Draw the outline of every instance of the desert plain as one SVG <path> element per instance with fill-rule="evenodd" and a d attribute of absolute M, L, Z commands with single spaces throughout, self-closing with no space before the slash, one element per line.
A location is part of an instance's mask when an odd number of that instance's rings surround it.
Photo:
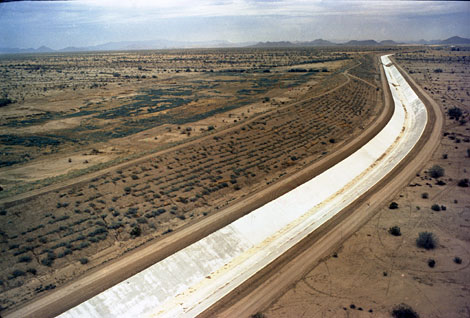
<path fill-rule="evenodd" d="M 414 166 L 415 176 L 398 192 L 389 194 L 388 203 L 377 209 L 358 231 L 344 239 L 319 261 L 315 260 L 284 290 L 248 315 L 271 317 L 302 316 L 346 316 L 350 317 L 387 316 L 396 304 L 405 303 L 425 317 L 468 316 L 469 253 L 468 234 L 470 204 L 468 192 L 469 146 L 469 57 L 467 48 L 444 47 L 236 49 L 18 55 L 0 56 L 1 93 L 13 102 L 1 108 L 0 207 L 1 245 L 0 274 L 2 311 L 11 312 L 51 293 L 58 293 L 81 277 L 103 270 L 111 263 L 124 257 L 138 259 L 139 251 L 176 235 L 251 199 L 250 204 L 208 227 L 209 232 L 294 187 L 289 178 L 308 170 L 320 162 L 334 163 L 338 154 L 371 127 L 381 127 L 386 109 L 378 56 L 394 52 L 394 59 L 442 109 L 437 115 L 445 118 L 439 146 L 428 161 Z M 414 242 L 421 231 L 430 231 L 439 239 L 435 250 L 422 250 Z M 137 261 L 120 278 L 124 279 L 145 266 Z M 443 167 L 444 175 L 435 178 L 428 172 L 433 165 Z M 452 116 L 449 110 L 457 107 L 461 110 L 460 116 Z M 391 235 L 392 227 L 399 227 L 400 236 Z M 395 202 L 399 209 L 390 209 L 390 202 Z M 276 193 L 263 195 L 276 186 Z"/>

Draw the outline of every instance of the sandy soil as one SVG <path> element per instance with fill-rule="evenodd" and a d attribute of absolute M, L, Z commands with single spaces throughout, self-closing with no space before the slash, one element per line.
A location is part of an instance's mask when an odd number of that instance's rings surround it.
<path fill-rule="evenodd" d="M 13 168 L 2 174 L 2 179 L 10 181 L 25 181 L 29 182 L 36 181 L 61 175 L 80 169 L 85 169 L 90 166 L 107 162 L 118 157 L 123 152 L 118 152 L 114 147 L 110 147 L 99 150 L 96 154 L 92 152 L 76 153 L 72 153 L 65 157 L 56 157 L 52 163 L 50 159 L 44 160 L 38 160 L 31 164 L 18 168 Z"/>
<path fill-rule="evenodd" d="M 51 293 L 12 313 L 6 317 L 18 317 L 27 316 L 33 314 L 44 316 L 51 316 L 57 314 L 66 309 L 77 304 L 93 295 L 118 282 L 174 252 L 205 236 L 212 231 L 225 225 L 269 201 L 311 178 L 349 155 L 365 143 L 383 127 L 391 116 L 390 108 L 387 108 L 373 124 L 369 126 L 361 137 L 353 140 L 342 148 L 305 169 L 271 186 L 260 191 L 220 212 L 182 230 L 173 235 L 161 240 L 157 243 L 133 251 L 124 257 L 119 258 L 103 268 L 97 268 L 78 280 L 66 285 L 59 289 L 55 293 Z"/>
<path fill-rule="evenodd" d="M 279 260 L 279 267 L 274 267 L 261 278 L 245 286 L 248 291 L 239 290 L 239 294 L 218 309 L 218 315 L 224 317 L 238 316 L 247 317 L 256 313 L 270 317 L 389 317 L 393 307 L 401 303 L 409 304 L 421 317 L 468 317 L 470 313 L 470 280 L 470 238 L 468 230 L 470 219 L 470 198 L 467 187 L 458 187 L 459 180 L 467 178 L 470 165 L 467 153 L 468 146 L 461 143 L 468 135 L 468 123 L 463 125 L 443 114 L 450 102 L 464 109 L 464 118 L 468 120 L 469 102 L 464 93 L 453 97 L 447 95 L 443 98 L 442 92 L 454 91 L 445 87 L 448 83 L 435 78 L 453 78 L 451 68 L 462 70 L 460 83 L 455 81 L 456 88 L 468 85 L 468 67 L 456 64 L 445 65 L 450 54 L 448 49 L 442 52 L 431 50 L 433 62 L 398 61 L 414 74 L 427 70 L 427 80 L 418 77 L 423 97 L 431 95 L 435 99 L 427 98 L 426 105 L 437 114 L 433 132 L 428 131 L 421 150 L 409 158 L 408 162 L 362 204 L 357 206 L 335 227 L 319 238 L 312 237 L 310 248 L 304 246 L 298 257 L 293 251 L 288 260 Z M 415 243 L 419 232 L 430 231 L 438 238 L 437 248 L 432 250 L 419 249 Z M 440 185 L 425 172 L 436 163 L 445 168 L 445 174 Z M 393 236 L 388 232 L 391 226 L 400 226 L 402 236 Z M 444 77 L 440 73 L 430 74 L 429 70 L 438 67 L 444 69 Z M 392 210 L 387 207 L 391 201 L 398 203 L 399 209 Z M 435 203 L 441 207 L 440 212 L 430 209 Z M 436 261 L 434 268 L 427 265 L 430 260 Z"/>
<path fill-rule="evenodd" d="M 209 127 L 223 129 L 254 115 L 274 109 L 281 104 L 293 101 L 327 76 L 329 72 L 291 73 L 287 71 L 305 60 L 319 59 L 316 52 L 293 51 L 287 56 L 280 52 L 272 52 L 266 56 L 263 51 L 234 50 L 230 51 L 152 52 L 47 55 L 35 56 L 1 56 L 0 67 L 6 79 L 0 83 L 0 93 L 14 100 L 13 104 L 3 107 L 0 113 L 0 144 L 4 146 L 0 154 L 0 184 L 4 190 L 0 194 L 1 198 L 50 184 L 52 176 L 64 178 L 63 174 L 75 170 L 89 170 L 92 164 L 84 166 L 78 161 L 70 161 L 66 167 L 56 169 L 36 169 L 38 160 L 45 167 L 93 149 L 102 150 L 110 145 L 116 149 L 112 156 L 102 156 L 96 163 L 113 163 L 113 159 L 126 160 L 130 157 L 141 156 L 147 152 L 181 143 L 206 133 Z M 343 66 L 348 60 L 335 60 L 349 55 L 335 52 L 322 52 L 322 60 L 329 55 L 333 61 L 308 64 L 309 69 L 320 70 L 326 68 L 333 71 Z M 29 141 L 30 137 L 40 137 L 43 142 Z M 226 106 L 232 111 L 218 111 Z M 180 128 L 192 130 L 181 134 Z M 297 88 L 304 81 L 302 89 Z"/>
<path fill-rule="evenodd" d="M 31 264 L 18 264 L 22 267 L 39 265 L 37 276 L 8 280 L 8 289 L 3 291 L 3 304 L 10 306 L 16 302 L 38 297 L 39 292 L 47 296 L 24 310 L 44 310 L 50 314 L 64 309 L 135 273 L 172 252 L 215 230 L 293 187 L 348 154 L 371 136 L 354 140 L 365 128 L 370 135 L 381 125 L 373 122 L 373 114 L 379 111 L 380 104 L 372 103 L 381 93 L 373 84 L 340 74 L 324 87 L 324 82 L 304 88 L 305 96 L 296 92 L 288 99 L 296 102 L 283 104 L 284 100 L 273 98 L 272 105 L 278 106 L 276 111 L 251 117 L 232 127 L 176 147 L 90 175 L 17 197 L 4 205 L 7 217 L 17 228 L 6 228 L 8 242 L 4 249 L 13 258 L 1 260 L 17 264 L 19 255 L 29 254 L 34 257 Z M 282 135 L 290 139 L 279 140 L 276 149 L 264 155 L 273 155 L 284 149 L 278 145 L 287 140 L 289 147 L 273 163 L 255 166 L 254 171 L 239 176 L 230 165 L 221 165 L 218 172 L 223 178 L 218 182 L 208 169 L 205 188 L 224 183 L 239 184 L 242 189 L 234 191 L 230 188 L 214 194 L 204 194 L 203 204 L 179 198 L 187 193 L 198 199 L 197 192 L 186 185 L 177 196 L 162 191 L 177 183 L 171 181 L 185 182 L 183 172 L 197 161 L 206 160 L 206 148 L 215 150 L 221 163 L 225 162 L 227 155 L 247 166 L 262 153 L 239 156 L 237 148 L 253 141 L 262 145 L 276 141 L 272 134 L 287 126 Z M 322 143 L 318 143 L 318 139 L 310 138 L 311 146 L 301 139 L 308 135 L 293 133 L 307 126 L 302 123 L 310 116 L 334 124 L 330 134 L 321 136 Z M 152 240 L 146 252 L 134 254 L 115 267 L 117 272 L 112 272 L 110 267 L 99 267 Z M 321 107 L 333 108 L 333 106 L 348 112 L 343 122 L 340 116 L 330 116 L 327 121 Z M 41 265 L 44 257 L 50 253 L 45 248 L 56 250 L 56 258 L 51 269 Z M 311 169 L 292 178 L 285 178 L 313 162 L 318 162 Z M 86 272 L 96 276 L 70 284 L 65 284 Z M 24 250 L 23 241 L 25 235 L 28 243 L 47 240 L 41 245 L 33 243 L 33 250 Z M 131 237 L 130 232 L 137 225 L 143 230 L 140 238 Z M 153 185 L 159 176 L 164 176 L 163 187 L 153 189 Z M 163 207 L 167 208 L 166 213 L 153 220 L 154 212 Z M 354 128 L 348 117 L 362 122 L 364 127 Z M 280 180 L 286 180 L 270 191 L 262 190 Z M 368 105 L 372 108 L 362 115 L 360 107 Z M 245 141 L 235 144 L 231 141 L 235 135 Z M 343 151 L 330 155 L 326 153 L 345 146 Z M 318 106 L 315 111 L 298 115 L 313 106 Z M 82 258 L 89 260 L 85 266 L 79 263 Z M 355 93 L 342 98 L 337 97 L 347 92 Z M 235 113 L 228 117 L 233 121 L 238 120 Z M 175 230 L 176 234 L 168 236 L 168 229 Z M 68 182 L 79 183 L 64 189 Z M 146 132 L 134 137 L 145 139 Z M 255 194 L 248 202 L 244 200 L 248 195 Z M 302 142 L 304 150 L 293 142 Z M 57 287 L 57 293 L 45 291 Z M 281 175 L 275 170 L 270 167 L 283 170 Z M 336 142 L 327 142 L 334 135 Z M 348 100 L 352 95 L 355 99 L 351 104 Z M 105 226 L 105 231 L 93 232 Z M 249 131 L 256 125 L 255 134 Z M 85 242 L 82 233 L 89 237 Z M 204 217 L 210 213 L 214 218 Z M 26 211 L 37 211 L 34 215 Z M 5 265 L 4 274 L 9 271 Z M 69 295 L 66 301 L 63 294 Z M 157 252 L 155 246 L 161 247 Z"/>

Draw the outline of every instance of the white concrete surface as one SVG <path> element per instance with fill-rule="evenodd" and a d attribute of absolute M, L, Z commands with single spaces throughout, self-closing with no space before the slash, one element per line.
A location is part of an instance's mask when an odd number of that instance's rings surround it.
<path fill-rule="evenodd" d="M 395 104 L 395 110 L 391 119 L 381 132 L 355 153 L 328 170 L 275 200 L 257 209 L 227 226 L 128 279 L 62 314 L 61 318 L 82 317 L 193 317 L 202 312 L 312 232 L 374 185 L 393 169 L 410 151 L 423 133 L 427 120 L 427 113 L 424 105 L 390 61 L 388 56 L 383 56 L 382 61 Z"/>

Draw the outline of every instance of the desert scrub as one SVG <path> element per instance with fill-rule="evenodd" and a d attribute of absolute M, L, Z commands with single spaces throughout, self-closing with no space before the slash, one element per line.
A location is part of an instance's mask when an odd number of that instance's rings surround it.
<path fill-rule="evenodd" d="M 419 318 L 419 316 L 409 305 L 405 304 L 401 304 L 394 307 L 391 313 L 393 318 Z"/>
<path fill-rule="evenodd" d="M 416 245 L 421 248 L 423 248 L 427 250 L 434 249 L 437 245 L 437 239 L 433 233 L 429 232 L 420 232 L 417 239 L 416 240 Z"/>
<path fill-rule="evenodd" d="M 434 178 L 438 178 L 444 176 L 445 172 L 444 168 L 438 165 L 435 165 L 431 167 L 428 172 L 431 177 Z"/>
<path fill-rule="evenodd" d="M 398 203 L 394 202 L 391 202 L 389 206 L 389 209 L 398 209 L 399 205 L 398 207 Z"/>
<path fill-rule="evenodd" d="M 11 276 L 8 277 L 8 279 L 12 279 L 22 276 L 26 276 L 26 273 L 24 271 L 16 269 L 12 272 Z"/>
<path fill-rule="evenodd" d="M 464 179 L 459 180 L 458 185 L 460 187 L 469 187 L 470 183 L 469 179 L 466 178 Z"/>
<path fill-rule="evenodd" d="M 448 114 L 450 118 L 450 119 L 454 119 L 459 120 L 459 119 L 462 115 L 462 110 L 458 107 L 454 107 L 448 110 Z"/>
<path fill-rule="evenodd" d="M 141 224 L 143 224 L 148 223 L 147 219 L 143 217 L 139 217 L 138 219 L 137 217 L 137 222 Z"/>
<path fill-rule="evenodd" d="M 51 251 L 49 251 L 47 257 L 43 258 L 41 261 L 41 263 L 42 265 L 50 267 L 53 263 L 54 261 L 57 257 L 55 253 Z"/>
<path fill-rule="evenodd" d="M 0 107 L 6 106 L 12 103 L 13 101 L 11 99 L 7 98 L 0 98 Z"/>
<path fill-rule="evenodd" d="M 394 236 L 401 236 L 401 231 L 400 227 L 396 226 L 394 226 L 389 228 L 389 233 Z"/>
<path fill-rule="evenodd" d="M 140 227 L 138 226 L 134 226 L 131 231 L 130 234 L 132 237 L 136 237 L 140 236 L 142 232 Z"/>
<path fill-rule="evenodd" d="M 32 258 L 29 256 L 21 256 L 18 261 L 19 262 L 21 262 L 28 263 L 32 261 Z"/>
<path fill-rule="evenodd" d="M 81 249 L 86 248 L 90 246 L 90 243 L 86 241 L 84 241 L 80 243 L 79 248 Z"/>

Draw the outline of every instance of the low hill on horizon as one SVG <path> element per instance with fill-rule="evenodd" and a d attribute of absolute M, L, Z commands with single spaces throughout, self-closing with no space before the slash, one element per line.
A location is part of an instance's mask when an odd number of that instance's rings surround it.
<path fill-rule="evenodd" d="M 470 45 L 470 39 L 454 36 L 444 40 L 435 40 L 429 41 L 421 40 L 413 42 L 399 43 L 392 40 L 385 40 L 378 42 L 372 39 L 366 40 L 352 40 L 345 43 L 337 43 L 322 39 L 317 39 L 310 41 L 294 41 L 296 42 L 286 41 L 248 42 L 238 43 L 220 40 L 201 42 L 177 41 L 164 40 L 142 41 L 131 41 L 111 42 L 93 46 L 81 47 L 68 47 L 58 50 L 52 49 L 46 46 L 42 46 L 38 48 L 0 48 L 0 54 L 35 53 L 49 53 L 72 52 L 99 51 L 121 51 L 144 50 L 173 49 L 208 48 L 240 48 L 244 47 L 253 48 L 310 47 L 341 46 L 391 46 L 407 44 L 438 45 Z"/>

